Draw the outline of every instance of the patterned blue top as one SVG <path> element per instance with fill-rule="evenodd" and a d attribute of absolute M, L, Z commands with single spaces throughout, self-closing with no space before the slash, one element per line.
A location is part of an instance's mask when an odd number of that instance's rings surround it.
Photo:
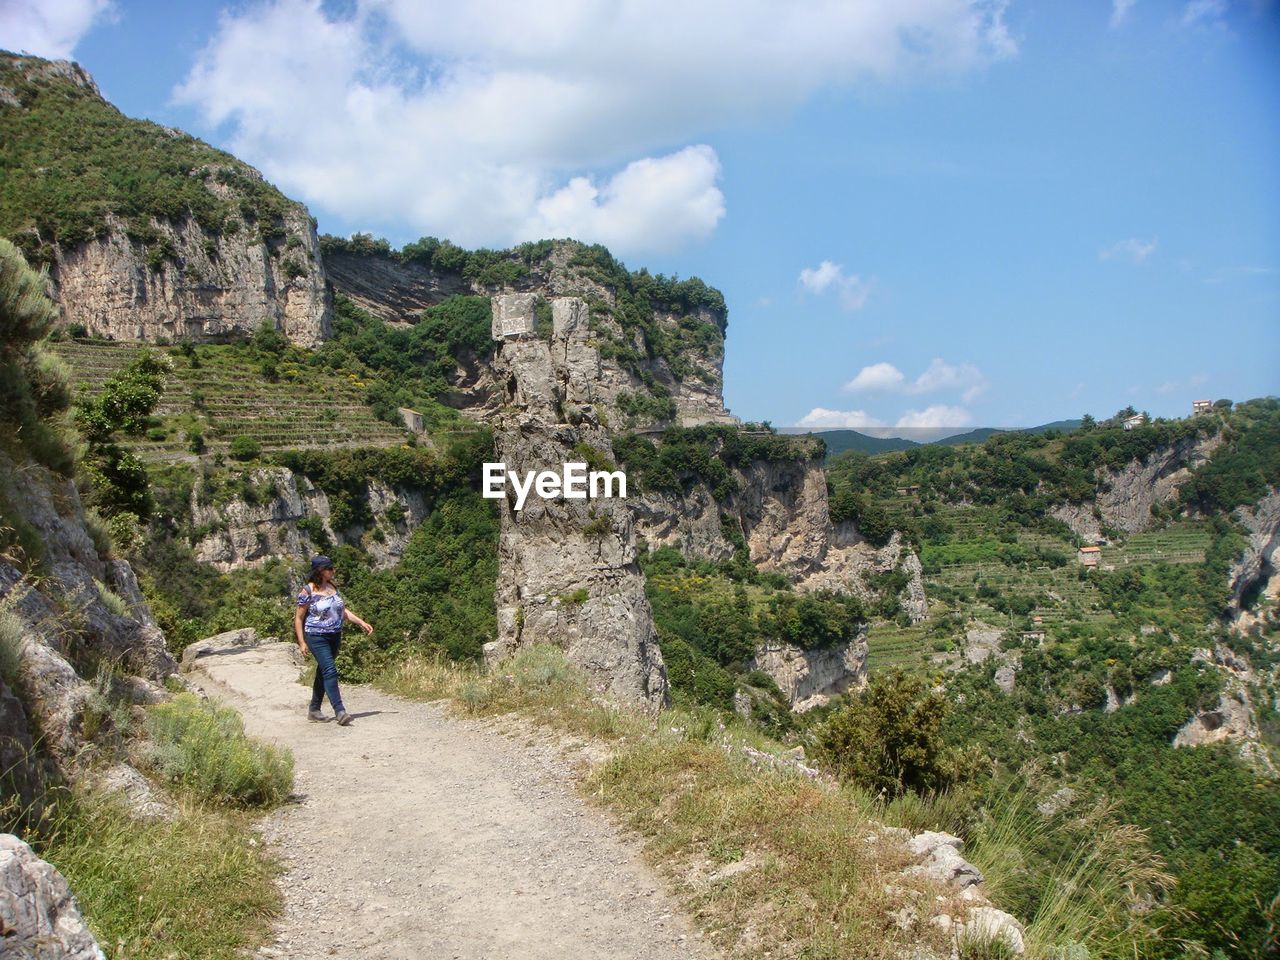
<path fill-rule="evenodd" d="M 298 594 L 297 605 L 307 607 L 307 614 L 304 623 L 304 632 L 330 633 L 341 631 L 344 618 L 344 602 L 337 591 L 331 596 L 311 592 L 309 583 Z"/>

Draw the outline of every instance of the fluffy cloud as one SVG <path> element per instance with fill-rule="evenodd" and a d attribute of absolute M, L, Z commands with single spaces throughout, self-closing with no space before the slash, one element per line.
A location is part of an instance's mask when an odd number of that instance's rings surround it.
<path fill-rule="evenodd" d="M 876 390 L 893 390 L 899 388 L 903 383 L 905 378 L 901 371 L 893 365 L 886 362 L 881 362 L 862 368 L 854 378 L 846 383 L 843 388 L 847 392 L 856 392 Z"/>
<path fill-rule="evenodd" d="M 842 411 L 816 407 L 803 417 L 796 425 L 800 427 L 817 428 L 843 428 L 852 429 L 885 427 L 885 423 L 860 410 Z"/>
<path fill-rule="evenodd" d="M 53 59 L 70 58 L 78 42 L 98 20 L 113 15 L 113 4 L 108 0 L 5 0 L 0 5 L 0 48 L 32 54 Z"/>
<path fill-rule="evenodd" d="M 988 382 L 977 366 L 967 363 L 953 364 L 936 357 L 926 370 L 913 381 L 908 382 L 900 370 L 886 361 L 864 367 L 853 379 L 844 384 L 843 391 L 850 392 L 881 391 L 911 394 L 922 394 L 953 390 L 960 392 L 964 402 L 969 403 L 987 389 Z"/>
<path fill-rule="evenodd" d="M 1149 240 L 1143 240 L 1136 238 L 1127 238 L 1099 251 L 1099 256 L 1102 261 L 1117 260 L 1126 260 L 1135 264 L 1140 264 L 1146 261 L 1155 251 L 1157 247 L 1157 240 L 1153 238 Z"/>
<path fill-rule="evenodd" d="M 842 307 L 850 312 L 858 310 L 865 306 L 870 292 L 870 284 L 859 276 L 845 274 L 843 266 L 824 259 L 817 268 L 805 268 L 800 271 L 799 282 L 806 290 L 819 295 L 832 291 L 838 294 Z"/>
<path fill-rule="evenodd" d="M 922 410 L 907 410 L 894 425 L 901 429 L 939 429 L 965 427 L 972 423 L 972 418 L 968 411 L 960 407 L 939 404 L 930 406 Z"/>
<path fill-rule="evenodd" d="M 782 0 L 742 0 L 731 5 L 656 0 L 648 4 L 617 4 L 600 0 L 482 0 L 464 5 L 435 0 L 363 0 L 326 9 L 318 0 L 269 0 L 229 11 L 175 95 L 214 127 L 228 126 L 229 145 L 286 189 L 326 210 L 385 230 L 442 234 L 464 243 L 507 243 L 558 232 L 613 243 L 625 252 L 666 250 L 709 233 L 724 215 L 717 156 L 701 142 L 709 130 L 790 110 L 816 92 L 928 73 L 965 71 L 1017 52 L 1003 21 L 1004 0 L 904 0 L 900 3 L 793 4 Z"/>

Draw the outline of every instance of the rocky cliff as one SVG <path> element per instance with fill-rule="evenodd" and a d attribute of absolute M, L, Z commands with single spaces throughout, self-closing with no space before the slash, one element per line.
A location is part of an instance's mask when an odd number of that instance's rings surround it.
<path fill-rule="evenodd" d="M 1273 489 L 1253 507 L 1239 508 L 1236 517 L 1249 534 L 1245 549 L 1232 566 L 1229 575 L 1231 593 L 1230 610 L 1238 629 L 1246 630 L 1256 625 L 1266 624 L 1267 609 L 1274 615 L 1277 602 L 1280 598 L 1280 572 L 1277 568 L 1276 551 L 1280 544 L 1280 491 Z M 1250 609 L 1249 599 L 1255 600 Z"/>
<path fill-rule="evenodd" d="M 248 338 L 265 320 L 298 346 L 313 347 L 329 335 L 331 303 L 318 253 L 318 239 L 305 208 L 289 207 L 274 226 L 286 239 L 267 241 L 248 228 L 209 234 L 193 219 L 152 219 L 149 240 L 137 243 L 114 217 L 106 234 L 73 246 L 55 245 L 51 275 L 54 297 L 61 307 L 64 324 L 80 324 L 92 335 L 117 340 L 216 342 Z"/>
<path fill-rule="evenodd" d="M 202 533 L 193 545 L 196 558 L 224 572 L 259 565 L 271 559 L 295 560 L 321 551 L 320 536 L 332 542 L 360 543 L 367 552 L 374 567 L 380 569 L 394 565 L 402 555 L 413 529 L 427 517 L 429 509 L 420 491 L 392 487 L 376 479 L 368 480 L 368 512 L 377 519 L 380 536 L 368 536 L 362 524 L 340 529 L 333 527 L 329 496 L 308 479 L 282 466 L 257 468 L 246 477 L 252 487 L 268 491 L 265 497 L 255 496 L 252 503 L 240 495 L 216 503 L 208 496 L 206 483 L 202 479 L 192 488 L 190 505 L 193 528 Z M 389 510 L 395 514 L 395 520 L 386 520 Z"/>
<path fill-rule="evenodd" d="M 10 189 L 0 192 L 0 230 L 23 248 L 31 262 L 45 261 L 65 325 L 83 326 L 90 334 L 118 340 L 179 340 L 215 341 L 248 337 L 266 320 L 300 346 L 313 346 L 329 334 L 331 303 L 313 221 L 305 207 L 282 196 L 250 166 L 178 130 L 125 117 L 103 99 L 92 78 L 76 64 L 3 54 L 0 58 L 0 129 L 11 164 Z"/>
<path fill-rule="evenodd" d="M 567 240 L 546 245 L 545 253 L 518 264 L 518 270 L 504 283 L 487 283 L 484 275 L 468 280 L 460 270 L 427 265 L 380 250 L 360 252 L 330 244 L 324 262 L 335 289 L 372 315 L 393 323 L 415 323 L 422 310 L 458 293 L 492 296 L 508 337 L 537 337 L 574 355 L 559 357 L 563 371 L 578 378 L 574 402 L 590 403 L 603 417 L 601 422 L 613 429 L 675 422 L 682 425 L 739 422 L 725 410 L 722 394 L 724 313 L 706 305 L 655 301 L 643 327 L 635 325 L 625 270 L 604 277 L 585 257 L 593 249 Z M 510 399 L 510 386 L 492 363 L 473 364 L 462 358 L 448 402 L 482 420 L 492 418 Z M 556 300 L 577 301 L 575 306 L 560 306 L 560 311 L 573 310 L 578 337 L 556 341 L 545 313 Z M 670 405 L 638 402 L 637 398 L 670 399 Z"/>
<path fill-rule="evenodd" d="M 40 556 L 0 555 L 0 640 L 15 672 L 0 681 L 0 758 L 28 801 L 37 794 L 37 785 L 50 774 L 49 759 L 66 771 L 93 757 L 93 739 L 112 724 L 102 707 L 103 683 L 134 703 L 153 702 L 164 694 L 157 684 L 177 670 L 128 562 L 111 556 L 100 536 L 95 543 L 74 483 L 30 462 L 18 464 L 0 452 L 0 492 L 4 493 L 5 525 L 26 524 L 41 546 Z"/>
<path fill-rule="evenodd" d="M 1153 452 L 1144 459 L 1135 459 L 1119 470 L 1099 470 L 1097 491 L 1093 502 L 1060 504 L 1051 511 L 1051 515 L 1065 523 L 1088 544 L 1102 539 L 1104 526 L 1128 535 L 1148 530 L 1155 522 L 1151 512 L 1153 507 L 1171 501 L 1196 468 L 1202 466 L 1222 443 L 1222 435 L 1216 434 L 1190 437 Z"/>

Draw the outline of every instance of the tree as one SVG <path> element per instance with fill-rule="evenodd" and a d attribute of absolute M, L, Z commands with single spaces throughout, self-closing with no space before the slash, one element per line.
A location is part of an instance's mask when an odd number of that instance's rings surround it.
<path fill-rule="evenodd" d="M 897 669 L 877 676 L 851 703 L 834 713 L 818 730 L 818 756 L 844 778 L 875 792 L 897 797 L 909 791 L 922 792 L 944 787 L 949 779 L 941 730 L 949 706 L 943 694 L 929 689 L 926 681 Z"/>
<path fill-rule="evenodd" d="M 92 501 L 102 514 L 109 517 L 128 512 L 142 519 L 147 518 L 152 510 L 145 467 L 137 457 L 122 448 L 117 441 L 117 435 L 136 436 L 142 433 L 163 392 L 165 375 L 172 366 L 168 358 L 144 349 L 129 365 L 109 378 L 98 395 L 78 402 L 75 413 L 75 421 L 87 443 L 86 468 L 93 490 Z"/>

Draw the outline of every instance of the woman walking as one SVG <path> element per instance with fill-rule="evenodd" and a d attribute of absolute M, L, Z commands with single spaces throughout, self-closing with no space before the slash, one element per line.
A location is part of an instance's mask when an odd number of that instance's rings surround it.
<path fill-rule="evenodd" d="M 328 556 L 320 555 L 312 558 L 309 578 L 298 596 L 295 617 L 295 633 L 301 654 L 305 657 L 309 654 L 315 658 L 316 670 L 308 716 L 313 721 L 328 720 L 321 712 L 323 697 L 327 694 L 339 725 L 349 725 L 353 720 L 344 708 L 339 687 L 336 663 L 344 621 L 351 621 L 370 635 L 374 628 L 347 608 L 334 583 L 334 564 Z"/>

